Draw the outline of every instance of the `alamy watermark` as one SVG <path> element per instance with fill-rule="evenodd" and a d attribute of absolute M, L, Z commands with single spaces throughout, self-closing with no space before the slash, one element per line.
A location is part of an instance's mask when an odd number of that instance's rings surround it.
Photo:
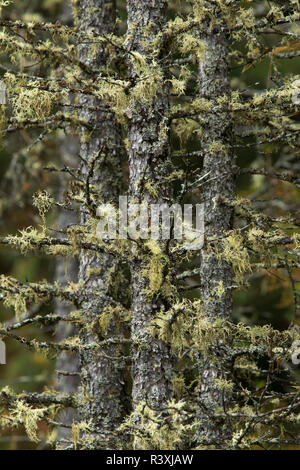
<path fill-rule="evenodd" d="M 300 79 L 296 80 L 292 83 L 292 87 L 295 90 L 292 95 L 292 100 L 293 104 L 298 105 L 300 104 Z"/>
<path fill-rule="evenodd" d="M 292 362 L 294 365 L 299 365 L 300 363 L 300 340 L 295 340 L 292 344 L 292 352 L 291 356 Z"/>
<path fill-rule="evenodd" d="M 0 364 L 6 364 L 6 347 L 5 343 L 1 340 L 0 341 Z"/>
<path fill-rule="evenodd" d="M 127 196 L 119 196 L 119 208 L 111 204 L 102 204 L 97 209 L 97 215 L 100 219 L 97 226 L 96 232 L 98 237 L 104 240 L 123 239 L 130 239 L 135 240 L 142 239 L 165 240 L 172 239 L 179 240 L 184 248 L 188 250 L 198 250 L 203 247 L 204 239 L 204 211 L 203 204 L 184 204 L 183 207 L 179 204 L 175 203 L 170 206 L 166 203 L 158 204 L 148 204 L 146 200 L 138 204 L 128 202 Z"/>
<path fill-rule="evenodd" d="M 0 105 L 5 105 L 6 103 L 6 84 L 2 81 L 0 81 Z"/>
<path fill-rule="evenodd" d="M 127 196 L 119 196 L 119 208 L 111 204 L 102 204 L 97 209 L 97 215 L 99 219 L 96 230 L 97 236 L 103 240 L 126 239 L 136 240 L 143 239 L 165 240 L 174 239 L 178 241 L 185 250 L 198 250 L 203 247 L 204 239 L 204 211 L 203 204 L 184 204 L 182 208 L 180 204 L 175 203 L 170 206 L 166 204 L 149 204 L 144 201 L 139 204 L 128 204 L 128 200 Z M 6 347 L 4 342 L 0 339 L 0 364 L 6 364 Z"/>

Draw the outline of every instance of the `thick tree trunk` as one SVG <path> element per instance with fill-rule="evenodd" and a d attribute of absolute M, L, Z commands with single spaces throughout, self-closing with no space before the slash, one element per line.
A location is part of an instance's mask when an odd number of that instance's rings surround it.
<path fill-rule="evenodd" d="M 142 402 L 157 412 L 165 408 L 172 394 L 171 380 L 172 376 L 172 366 L 169 347 L 161 341 L 152 337 L 149 331 L 150 323 L 160 311 L 168 308 L 168 303 L 162 294 L 164 275 L 169 268 L 163 256 L 167 256 L 167 242 L 158 241 L 155 255 L 155 249 L 147 249 L 145 244 L 134 244 L 133 250 L 134 260 L 131 271 L 132 285 L 132 321 L 131 325 L 132 339 L 132 372 L 133 388 L 132 393 L 133 407 L 135 411 Z M 130 149 L 129 154 L 130 184 L 129 193 L 131 198 L 131 202 L 153 204 L 170 203 L 172 195 L 166 177 L 170 173 L 169 144 L 169 133 L 167 129 L 167 115 L 169 108 L 169 88 L 164 76 L 162 84 L 157 81 L 155 94 L 146 102 L 136 98 L 132 105 L 129 134 Z M 127 4 L 128 12 L 128 27 L 129 39 L 128 46 L 132 52 L 137 52 L 143 56 L 147 44 L 160 32 L 166 21 L 167 2 L 163 0 L 152 1 L 144 0 L 129 0 Z M 147 274 L 150 265 L 156 258 L 157 264 L 157 282 L 151 280 Z M 132 79 L 137 78 L 133 59 L 131 69 Z M 137 448 L 143 445 L 138 439 L 135 444 Z M 137 417 L 136 424 L 141 424 Z M 159 263 L 165 263 L 164 267 Z"/>
<path fill-rule="evenodd" d="M 204 157 L 203 168 L 203 175 L 209 174 L 206 178 L 209 182 L 202 184 L 202 191 L 204 203 L 205 244 L 201 252 L 201 297 L 204 315 L 212 322 L 219 318 L 231 319 L 232 309 L 232 268 L 227 262 L 221 259 L 217 254 L 221 249 L 221 239 L 232 226 L 233 213 L 231 207 L 226 204 L 226 200 L 232 200 L 234 193 L 232 131 L 231 117 L 229 109 L 230 97 L 230 88 L 227 40 L 222 30 L 222 14 L 218 6 L 207 3 L 207 7 L 212 14 L 214 18 L 218 18 L 219 24 L 211 28 L 209 23 L 202 28 L 206 31 L 201 37 L 207 48 L 203 59 L 199 64 L 199 92 L 201 97 L 208 100 L 212 103 L 211 111 L 206 117 L 203 125 L 202 148 Z M 219 407 L 226 406 L 228 399 L 217 385 L 216 379 L 226 379 L 224 368 L 225 345 L 218 342 L 213 345 L 209 355 L 209 360 L 200 360 L 200 377 L 201 383 L 200 398 L 207 408 L 207 412 L 201 412 L 200 420 L 203 424 L 200 435 L 208 441 L 217 442 L 230 438 L 228 429 L 224 429 L 222 422 L 210 419 L 210 415 Z"/>
<path fill-rule="evenodd" d="M 112 343 L 97 350 L 84 351 L 80 354 L 82 383 L 85 393 L 91 398 L 80 409 L 81 420 L 87 421 L 91 420 L 97 436 L 96 448 L 113 448 L 117 445 L 114 436 L 114 432 L 120 424 L 124 416 L 124 362 L 112 359 L 120 354 L 121 346 Z M 122 142 L 120 129 L 111 112 L 89 110 L 88 107 L 103 106 L 100 102 L 92 97 L 85 96 L 80 100 L 83 107 L 81 118 L 86 119 L 88 123 L 94 130 L 81 138 L 81 156 L 87 163 L 82 165 L 82 174 L 85 181 L 90 173 L 89 183 L 91 198 L 96 207 L 100 202 L 116 201 L 122 179 L 121 157 L 122 153 Z M 115 3 L 110 0 L 86 0 L 78 3 L 78 26 L 83 33 L 93 32 L 101 36 L 115 31 Z M 111 255 L 103 254 L 100 259 L 96 254 L 85 252 L 81 254 L 79 278 L 83 285 L 83 289 L 90 289 L 106 294 L 108 290 L 108 277 L 115 265 L 114 259 Z M 98 326 L 107 302 L 95 297 L 82 305 L 83 315 L 88 325 L 93 325 L 92 332 L 89 328 L 81 331 L 81 338 L 84 343 L 98 343 L 113 336 L 120 334 L 117 327 L 118 320 L 112 315 L 105 331 Z M 79 57 L 82 62 L 100 72 L 107 62 L 106 43 L 98 42 L 96 50 L 88 44 L 79 45 Z M 82 212 L 81 224 L 86 224 L 90 218 L 85 207 Z M 94 172 L 90 171 L 94 163 Z"/>

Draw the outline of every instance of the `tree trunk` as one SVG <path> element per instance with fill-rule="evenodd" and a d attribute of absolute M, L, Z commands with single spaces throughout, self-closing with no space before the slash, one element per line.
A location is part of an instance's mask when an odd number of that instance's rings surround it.
<path fill-rule="evenodd" d="M 231 320 L 232 311 L 232 270 L 231 265 L 217 255 L 222 250 L 221 239 L 232 228 L 233 218 L 232 208 L 226 204 L 226 200 L 231 200 L 234 196 L 233 156 L 232 137 L 232 122 L 229 107 L 231 94 L 230 90 L 228 52 L 226 36 L 222 31 L 224 24 L 220 7 L 207 3 L 206 8 L 220 21 L 216 27 L 204 23 L 201 39 L 205 43 L 206 51 L 203 60 L 199 62 L 199 93 L 201 97 L 208 100 L 212 103 L 212 107 L 203 124 L 202 149 L 204 157 L 203 168 L 203 175 L 207 175 L 208 182 L 202 185 L 202 192 L 204 204 L 205 244 L 201 252 L 201 260 L 200 273 L 202 281 L 201 296 L 204 316 L 213 322 L 219 318 Z M 200 400 L 208 408 L 200 413 L 200 418 L 203 422 L 200 433 L 207 441 L 220 442 L 229 438 L 228 431 L 224 429 L 223 423 L 210 418 L 217 408 L 225 406 L 228 399 L 217 385 L 216 379 L 226 379 L 224 368 L 225 345 L 217 341 L 212 347 L 207 360 L 200 359 Z M 223 98 L 222 102 L 217 99 Z"/>
<path fill-rule="evenodd" d="M 74 374 L 78 373 L 79 369 L 78 354 L 67 352 L 62 352 L 59 356 L 57 362 L 57 370 L 72 374 L 73 375 L 62 374 L 57 376 L 57 383 L 56 387 L 59 392 L 63 394 L 76 394 L 80 381 L 79 376 Z M 76 283 L 78 279 L 78 260 L 72 257 L 67 264 L 65 259 L 59 258 L 56 263 L 55 276 L 55 280 L 62 285 L 67 281 Z M 56 340 L 59 342 L 65 339 L 76 335 L 76 330 L 72 324 L 62 321 L 58 323 L 56 333 Z M 58 221 L 58 229 L 62 230 L 78 222 L 77 218 L 75 213 L 61 210 Z M 76 421 L 77 414 L 75 409 L 67 408 L 60 414 L 59 421 L 66 426 L 72 425 L 73 421 Z M 72 309 L 69 305 L 57 299 L 55 302 L 55 310 L 58 315 L 67 317 Z M 58 430 L 58 443 L 60 447 L 65 445 L 63 441 L 70 438 L 70 431 L 68 427 L 61 426 Z M 60 193 L 62 193 L 63 184 L 62 180 Z M 65 181 L 62 177 L 61 179 Z"/>
<path fill-rule="evenodd" d="M 78 354 L 74 353 L 62 352 L 58 357 L 56 366 L 58 371 L 66 372 L 66 374 L 57 374 L 56 389 L 63 394 L 76 394 L 80 381 L 78 374 L 79 370 L 79 361 Z M 78 139 L 69 134 L 63 136 L 61 143 L 59 145 L 61 166 L 65 165 L 73 168 L 78 165 Z M 63 284 L 69 281 L 76 283 L 78 280 L 78 258 L 72 257 L 67 264 L 63 258 L 58 258 L 56 262 L 55 271 L 55 279 L 58 283 Z M 77 414 L 75 408 L 67 408 L 59 415 L 59 422 L 63 424 L 58 430 L 58 445 L 63 447 L 66 445 L 65 441 L 69 440 L 70 436 L 70 430 L 69 426 L 76 421 Z M 69 227 L 78 223 L 78 214 L 72 211 L 60 209 L 57 229 L 63 231 Z M 70 323 L 62 321 L 58 323 L 56 330 L 56 341 L 62 341 L 77 334 L 76 328 Z M 55 305 L 55 310 L 58 315 L 67 317 L 73 308 L 56 298 Z M 72 10 L 68 2 L 63 5 L 62 19 L 62 23 L 72 25 L 73 23 Z M 67 183 L 67 179 L 62 172 L 59 179 L 59 189 L 58 199 L 62 202 L 63 196 Z"/>
<path fill-rule="evenodd" d="M 82 420 L 91 422 L 97 436 L 94 447 L 99 448 L 113 448 L 117 446 L 114 433 L 124 418 L 125 397 L 124 386 L 124 363 L 120 360 L 115 360 L 111 358 L 119 356 L 122 346 L 113 343 L 96 350 L 83 351 L 80 356 L 81 366 L 82 385 L 85 393 L 89 395 L 89 400 L 80 407 L 80 415 Z M 90 198 L 95 207 L 101 202 L 116 201 L 122 180 L 121 160 L 123 149 L 120 129 L 111 112 L 89 110 L 88 107 L 103 106 L 99 100 L 85 95 L 80 101 L 83 108 L 81 115 L 94 130 L 82 133 L 80 153 L 85 162 L 82 166 L 83 180 L 89 178 Z M 87 0 L 80 2 L 78 8 L 78 26 L 83 33 L 93 32 L 101 36 L 114 32 L 116 15 L 115 3 L 110 0 Z M 109 288 L 109 276 L 115 265 L 115 259 L 109 254 L 98 255 L 87 252 L 83 252 L 80 257 L 80 265 L 79 278 L 83 285 L 83 289 L 91 289 L 107 295 Z M 86 344 L 99 342 L 118 335 L 120 331 L 117 326 L 120 319 L 112 314 L 106 329 L 100 328 L 99 323 L 103 317 L 104 309 L 107 305 L 106 301 L 95 296 L 81 306 L 88 327 L 80 332 L 82 342 Z M 88 44 L 80 44 L 79 49 L 79 58 L 85 64 L 100 71 L 107 61 L 106 43 L 98 42 L 96 51 Z M 85 206 L 82 211 L 81 224 L 87 224 L 90 217 Z M 94 165 L 94 172 L 90 171 Z"/>
<path fill-rule="evenodd" d="M 167 404 L 172 395 L 172 363 L 168 346 L 161 341 L 152 337 L 149 331 L 149 326 L 158 313 L 168 308 L 168 300 L 163 294 L 165 276 L 168 271 L 167 242 L 159 240 L 153 247 L 144 243 L 133 244 L 133 260 L 131 273 L 132 285 L 132 320 L 131 324 L 132 342 L 132 376 L 133 384 L 132 397 L 134 410 L 146 404 L 156 412 L 161 411 Z M 153 204 L 170 203 L 172 196 L 170 185 L 166 179 L 170 172 L 170 159 L 169 132 L 167 121 L 169 106 L 169 86 L 162 71 L 162 82 L 157 81 L 153 95 L 147 101 L 134 97 L 130 112 L 129 140 L 130 144 L 129 157 L 130 180 L 129 192 L 131 202 Z M 129 41 L 128 46 L 132 52 L 146 55 L 147 46 L 161 30 L 167 19 L 167 2 L 163 0 L 152 1 L 140 0 L 129 0 L 127 4 Z M 132 80 L 139 79 L 134 60 L 131 65 Z M 138 448 L 145 446 L 138 438 L 134 444 Z M 139 418 L 135 414 L 135 424 L 141 425 Z M 151 271 L 157 278 L 151 280 Z M 160 70 L 157 63 L 155 70 Z"/>

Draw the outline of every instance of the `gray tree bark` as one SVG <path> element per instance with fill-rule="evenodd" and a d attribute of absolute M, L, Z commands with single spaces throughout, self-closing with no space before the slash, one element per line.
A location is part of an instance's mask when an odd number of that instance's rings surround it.
<path fill-rule="evenodd" d="M 62 352 L 59 356 L 57 362 L 57 370 L 65 372 L 68 374 L 58 374 L 56 387 L 59 392 L 63 394 L 76 394 L 80 381 L 79 376 L 74 374 L 78 374 L 79 368 L 79 361 L 78 354 L 67 352 Z M 56 263 L 55 276 L 55 280 L 62 285 L 67 281 L 76 283 L 78 280 L 78 258 L 71 258 L 68 263 L 63 259 L 59 258 Z M 73 421 L 76 421 L 77 414 L 75 409 L 67 408 L 60 414 L 59 421 L 64 425 L 58 428 L 58 438 L 59 446 L 65 446 L 64 441 L 69 439 L 70 435 L 70 430 L 68 426 L 72 425 Z M 56 339 L 59 342 L 65 339 L 76 335 L 76 329 L 71 323 L 63 322 L 59 322 L 57 326 Z M 78 218 L 76 213 L 61 210 L 58 220 L 58 226 L 59 230 L 63 230 L 72 225 L 78 223 Z M 58 315 L 67 317 L 72 309 L 69 305 L 57 299 L 55 302 L 55 310 Z M 63 185 L 61 183 L 60 197 L 61 199 Z M 70 156 L 74 164 L 74 154 Z M 64 149 L 65 145 L 63 145 L 62 150 Z"/>
<path fill-rule="evenodd" d="M 202 149 L 204 157 L 203 166 L 203 175 L 208 174 L 207 178 L 208 182 L 202 185 L 202 191 L 204 203 L 205 244 L 201 252 L 200 276 L 202 281 L 201 296 L 204 314 L 212 322 L 219 318 L 231 320 L 232 310 L 232 266 L 217 255 L 217 251 L 221 249 L 221 239 L 228 230 L 232 229 L 233 219 L 233 210 L 226 202 L 234 197 L 235 186 L 234 182 L 231 116 L 229 108 L 231 94 L 229 76 L 230 70 L 228 60 L 228 46 L 225 34 L 222 30 L 225 25 L 220 8 L 216 5 L 206 1 L 206 6 L 215 18 L 219 21 L 218 25 L 211 27 L 208 20 L 202 28 L 205 32 L 200 35 L 206 46 L 206 50 L 203 60 L 199 62 L 199 93 L 201 97 L 211 101 L 213 105 L 203 124 Z M 217 386 L 216 379 L 226 379 L 224 359 L 226 351 L 226 345 L 216 342 L 212 347 L 208 360 L 200 359 L 200 399 L 205 408 L 201 407 L 200 420 L 204 424 L 200 426 L 200 436 L 206 440 L 214 442 L 221 445 L 223 440 L 230 439 L 230 431 L 222 421 L 215 420 L 210 417 L 218 407 L 226 408 L 229 398 Z M 225 293 L 218 295 L 216 288 L 222 284 Z M 214 142 L 219 144 L 220 151 L 214 151 Z M 225 98 L 221 105 L 217 100 L 221 97 Z"/>
<path fill-rule="evenodd" d="M 114 436 L 114 432 L 121 423 L 125 413 L 124 364 L 121 360 L 114 360 L 113 357 L 119 356 L 122 346 L 112 343 L 97 350 L 83 351 L 80 355 L 82 387 L 91 399 L 81 406 L 79 411 L 81 419 L 85 421 L 92 420 L 92 425 L 97 437 L 96 448 L 113 448 L 117 445 Z M 85 181 L 90 175 L 89 182 L 91 202 L 96 206 L 101 202 L 115 201 L 119 193 L 122 180 L 122 173 L 121 162 L 123 149 L 121 131 L 111 112 L 89 110 L 88 107 L 103 106 L 97 99 L 85 95 L 80 101 L 83 108 L 81 115 L 94 130 L 88 135 L 81 139 L 80 153 L 85 162 L 82 166 L 82 174 Z M 100 36 L 114 32 L 116 15 L 115 2 L 110 0 L 85 0 L 78 3 L 78 26 L 83 33 L 94 33 Z M 115 266 L 115 260 L 110 254 L 104 254 L 100 257 L 96 254 L 84 252 L 80 257 L 79 279 L 83 284 L 83 289 L 93 289 L 104 294 L 108 294 L 108 278 L 111 271 Z M 92 329 L 81 330 L 80 335 L 82 340 L 85 344 L 98 343 L 121 333 L 117 326 L 120 319 L 112 316 L 106 331 L 99 329 L 99 321 L 107 302 L 96 296 L 81 305 L 82 313 L 88 325 L 93 325 Z M 105 65 L 107 61 L 106 43 L 98 43 L 96 53 L 89 44 L 80 44 L 79 49 L 79 58 L 85 64 L 100 71 Z M 90 217 L 86 208 L 82 209 L 81 224 L 87 224 Z M 90 171 L 94 165 L 94 172 Z"/>
<path fill-rule="evenodd" d="M 136 245 L 133 249 L 134 260 L 131 271 L 132 291 L 132 320 L 131 324 L 132 342 L 132 372 L 133 388 L 132 393 L 133 407 L 134 411 L 141 402 L 145 403 L 157 412 L 163 409 L 172 395 L 171 381 L 172 377 L 172 361 L 170 355 L 169 347 L 161 341 L 152 337 L 149 331 L 150 323 L 160 311 L 168 308 L 168 302 L 164 297 L 159 289 L 151 294 L 145 292 L 151 290 L 148 276 L 143 273 L 150 267 L 145 246 Z M 167 124 L 167 115 L 169 108 L 169 87 L 165 78 L 162 87 L 158 83 L 156 96 L 147 103 L 136 100 L 132 106 L 129 133 L 130 148 L 129 153 L 129 163 L 130 175 L 129 192 L 132 202 L 139 203 L 143 202 L 160 204 L 166 202 L 170 203 L 172 196 L 170 185 L 165 178 L 170 172 L 170 162 L 169 133 L 160 132 Z M 166 21 L 167 5 L 166 0 L 128 0 L 127 4 L 128 18 L 128 31 L 130 39 L 128 46 L 132 52 L 137 52 L 143 55 L 145 46 L 160 32 Z M 161 255 L 167 255 L 167 243 L 159 242 Z M 133 61 L 131 69 L 132 81 L 137 77 Z M 148 190 L 150 186 L 156 189 L 152 192 Z M 164 276 L 168 269 L 167 265 L 164 271 Z M 139 448 L 138 440 L 135 445 Z M 140 424 L 138 418 L 135 423 Z"/>
<path fill-rule="evenodd" d="M 65 372 L 67 374 L 57 374 L 56 389 L 63 394 L 75 394 L 81 381 L 78 375 L 79 369 L 79 359 L 78 354 L 63 352 L 58 356 L 57 365 L 57 370 Z M 55 269 L 55 280 L 62 285 L 68 281 L 76 283 L 78 280 L 78 261 L 77 257 L 72 257 L 67 262 L 62 258 L 57 258 Z M 61 166 L 76 167 L 78 164 L 78 139 L 69 135 L 63 135 L 61 144 L 59 145 Z M 70 438 L 70 430 L 69 426 L 76 421 L 77 414 L 75 408 L 67 408 L 60 414 L 59 419 L 63 426 L 58 428 L 58 446 L 65 447 L 64 442 Z M 60 209 L 58 218 L 57 229 L 63 231 L 69 227 L 78 223 L 78 214 L 70 210 L 66 210 Z M 72 324 L 65 322 L 59 322 L 56 329 L 56 340 L 59 342 L 65 339 L 76 335 L 76 329 Z M 68 317 L 72 309 L 69 305 L 56 298 L 55 305 L 55 310 L 58 315 Z M 72 24 L 72 11 L 69 4 L 65 3 L 63 7 L 62 18 L 62 22 L 66 24 Z M 61 173 L 59 180 L 59 190 L 58 199 L 62 201 L 64 192 L 66 188 L 66 178 L 64 173 Z"/>

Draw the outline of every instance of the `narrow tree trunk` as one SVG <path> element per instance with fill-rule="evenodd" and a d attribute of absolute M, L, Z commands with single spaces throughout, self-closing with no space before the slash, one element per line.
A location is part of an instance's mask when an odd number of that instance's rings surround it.
<path fill-rule="evenodd" d="M 58 358 L 56 367 L 58 371 L 63 371 L 72 375 L 58 374 L 56 387 L 59 392 L 63 394 L 76 394 L 80 381 L 79 376 L 74 374 L 78 373 L 79 369 L 78 355 L 76 353 L 62 352 Z M 78 279 L 78 260 L 72 257 L 66 264 L 66 260 L 59 258 L 56 263 L 55 276 L 55 280 L 62 285 L 67 281 L 76 283 Z M 69 426 L 76 421 L 76 409 L 68 408 L 60 414 L 59 421 L 64 425 L 58 429 L 58 442 L 60 448 L 64 446 L 64 440 L 70 438 L 70 429 L 64 426 Z M 63 322 L 59 322 L 57 326 L 56 339 L 59 342 L 65 339 L 76 335 L 76 330 L 71 323 Z M 63 230 L 72 225 L 78 223 L 78 221 L 75 213 L 61 210 L 58 220 L 58 226 L 59 230 Z M 58 315 L 67 317 L 72 309 L 71 307 L 64 302 L 56 300 L 55 305 L 55 310 Z M 63 180 L 61 183 L 60 198 L 62 197 Z"/>
<path fill-rule="evenodd" d="M 79 370 L 79 361 L 78 354 L 74 353 L 62 352 L 58 357 L 56 367 L 58 371 L 66 372 L 67 374 L 58 374 L 56 380 L 56 387 L 59 392 L 63 394 L 76 394 L 80 381 L 78 374 Z M 68 281 L 76 283 L 78 280 L 78 258 L 73 257 L 67 262 L 62 258 L 58 258 L 56 262 L 55 271 L 55 280 L 62 285 Z M 61 166 L 65 165 L 71 167 L 76 167 L 78 164 L 78 140 L 69 134 L 63 136 L 61 143 L 59 145 Z M 70 430 L 69 426 L 76 421 L 77 414 L 75 408 L 68 408 L 59 415 L 59 422 L 63 424 L 58 430 L 58 444 L 60 448 L 67 445 L 64 441 L 70 439 Z M 58 219 L 57 229 L 63 231 L 69 227 L 78 223 L 78 214 L 71 211 L 60 209 Z M 58 323 L 56 330 L 56 340 L 59 342 L 65 339 L 76 335 L 76 328 L 71 323 L 63 322 Z M 55 304 L 55 310 L 58 315 L 67 317 L 72 309 L 69 305 L 56 299 Z M 62 23 L 72 25 L 73 21 L 71 7 L 67 1 L 63 6 L 62 18 L 61 19 Z M 66 188 L 67 179 L 65 173 L 61 173 L 59 180 L 59 190 L 58 199 L 62 201 L 64 192 Z"/>
<path fill-rule="evenodd" d="M 82 351 L 81 356 L 81 366 L 82 386 L 89 399 L 80 409 L 81 419 L 87 421 L 91 420 L 97 436 L 96 448 L 115 448 L 114 432 L 120 424 L 124 416 L 124 382 L 123 375 L 124 362 L 112 359 L 120 354 L 121 345 L 111 344 L 97 350 Z M 88 107 L 103 106 L 99 101 L 92 97 L 85 96 L 80 100 L 83 107 L 81 118 L 85 119 L 94 130 L 82 136 L 80 154 L 87 163 L 82 165 L 82 176 L 85 181 L 90 175 L 89 182 L 91 200 L 97 206 L 100 202 L 116 201 L 122 179 L 121 159 L 122 153 L 121 131 L 111 112 L 89 110 Z M 78 3 L 78 26 L 83 33 L 94 32 L 100 36 L 114 32 L 116 14 L 114 1 L 108 0 L 85 0 Z M 114 266 L 114 259 L 111 255 L 103 254 L 100 259 L 97 254 L 81 253 L 79 278 L 83 285 L 83 289 L 87 288 L 106 294 L 108 290 L 108 281 L 109 275 Z M 88 326 L 93 325 L 92 329 L 81 330 L 81 338 L 84 343 L 98 343 L 104 340 L 118 335 L 117 323 L 121 320 L 112 315 L 105 330 L 101 330 L 99 321 L 107 302 L 95 297 L 82 305 L 83 314 Z M 98 42 L 96 52 L 94 47 L 88 44 L 79 45 L 79 59 L 91 68 L 100 70 L 105 66 L 107 60 L 106 43 Z M 90 218 L 85 207 L 82 212 L 81 224 L 86 224 Z M 90 171 L 94 164 L 94 172 Z"/>
<path fill-rule="evenodd" d="M 172 368 L 169 347 L 161 341 L 152 337 L 149 331 L 150 323 L 160 311 L 168 308 L 168 301 L 162 294 L 164 276 L 168 269 L 168 265 L 164 258 L 167 254 L 167 242 L 158 241 L 156 249 L 134 244 L 133 252 L 134 256 L 131 273 L 132 283 L 132 321 L 131 325 L 132 339 L 132 372 L 133 388 L 132 393 L 133 407 L 134 411 L 143 403 L 158 412 L 164 408 L 171 396 L 171 390 Z M 166 182 L 166 177 L 170 172 L 170 162 L 169 133 L 167 127 L 167 115 L 169 108 L 169 87 L 164 76 L 161 83 L 157 82 L 155 95 L 145 102 L 136 98 L 132 104 L 129 134 L 130 149 L 129 154 L 130 184 L 129 192 L 132 202 L 139 203 L 155 204 L 169 203 L 171 199 L 170 183 Z M 142 55 L 147 44 L 160 32 L 166 21 L 167 7 L 167 2 L 163 0 L 152 1 L 144 0 L 130 0 L 127 2 L 129 43 L 131 52 L 137 52 Z M 148 276 L 150 265 L 156 261 L 158 265 L 152 274 L 157 275 L 157 282 Z M 131 71 L 133 82 L 137 77 L 133 59 Z M 137 448 L 144 445 L 137 439 L 135 443 Z M 141 423 L 136 416 L 136 425 Z"/>
<path fill-rule="evenodd" d="M 226 204 L 226 199 L 230 200 L 234 195 L 232 132 L 231 118 L 229 110 L 230 96 L 229 70 L 227 41 L 222 29 L 222 13 L 218 7 L 207 2 L 206 6 L 212 14 L 214 18 L 218 18 L 218 25 L 211 27 L 208 22 L 202 26 L 205 31 L 201 37 L 207 48 L 203 59 L 199 64 L 199 92 L 201 97 L 208 100 L 212 103 L 211 111 L 206 117 L 203 125 L 202 148 L 204 157 L 203 168 L 203 175 L 209 174 L 206 178 L 208 182 L 202 185 L 202 191 L 204 203 L 205 233 L 205 244 L 201 252 L 201 296 L 204 314 L 212 322 L 219 318 L 231 319 L 232 309 L 232 267 L 218 256 L 217 252 L 221 250 L 221 239 L 232 226 L 233 213 L 231 207 Z M 230 437 L 222 422 L 210 419 L 210 413 L 214 412 L 216 408 L 225 406 L 228 399 L 217 385 L 216 379 L 225 379 L 224 366 L 225 345 L 218 342 L 213 345 L 209 355 L 209 359 L 200 361 L 200 377 L 201 383 L 200 398 L 207 408 L 207 412 L 200 412 L 200 419 L 203 423 L 200 434 L 208 441 L 219 442 Z M 224 288 L 223 294 L 219 294 Z"/>

